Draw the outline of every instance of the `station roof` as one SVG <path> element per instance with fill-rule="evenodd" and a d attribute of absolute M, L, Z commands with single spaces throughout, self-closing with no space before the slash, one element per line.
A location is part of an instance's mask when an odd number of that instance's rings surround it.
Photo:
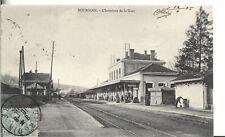
<path fill-rule="evenodd" d="M 34 73 L 28 72 L 30 73 L 24 73 L 23 77 L 25 77 L 25 82 L 36 82 L 36 81 L 40 83 L 49 83 L 50 74 L 48 73 Z"/>
<path fill-rule="evenodd" d="M 205 72 L 201 72 L 191 73 L 184 74 L 180 76 L 173 80 L 171 81 L 176 84 L 177 83 L 182 83 L 196 81 L 203 81 L 208 83 L 212 83 L 213 77 L 213 71 L 209 71 Z"/>
<path fill-rule="evenodd" d="M 133 72 L 126 74 L 126 76 L 129 75 L 139 72 L 150 72 L 157 73 L 155 72 L 162 73 L 176 73 L 176 72 L 165 67 L 161 65 L 152 63 L 152 64 L 147 65 L 143 67 L 142 67 L 139 69 Z"/>
<path fill-rule="evenodd" d="M 110 85 L 116 84 L 119 83 L 126 83 L 135 84 L 141 82 L 138 80 L 123 80 L 120 79 L 112 81 L 102 83 L 99 85 L 92 88 L 90 89 L 95 89 L 103 87 Z"/>
<path fill-rule="evenodd" d="M 169 69 L 161 65 L 155 64 L 151 64 L 146 66 L 142 68 L 141 67 L 139 71 L 152 72 L 176 72 L 174 71 Z"/>

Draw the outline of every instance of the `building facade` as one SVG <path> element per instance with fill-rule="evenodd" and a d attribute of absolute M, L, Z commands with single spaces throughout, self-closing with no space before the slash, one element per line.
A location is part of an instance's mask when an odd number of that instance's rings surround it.
<path fill-rule="evenodd" d="M 176 96 L 176 98 L 181 97 L 185 99 L 187 99 L 187 103 L 190 108 L 199 109 L 213 109 L 213 73 L 211 70 L 210 72 L 198 73 L 187 74 L 177 77 L 173 82 L 175 86 Z"/>
<path fill-rule="evenodd" d="M 109 79 L 95 87 L 92 88 L 85 92 L 87 98 L 90 98 L 100 100 L 104 100 L 120 102 L 139 102 L 145 104 L 150 104 L 151 94 L 150 95 L 151 90 L 158 91 L 163 91 L 161 90 L 164 86 L 170 88 L 170 81 L 176 78 L 177 73 L 163 66 L 165 62 L 156 58 L 156 54 L 154 50 L 151 50 L 149 55 L 146 50 L 143 55 L 139 53 L 135 52 L 134 53 L 134 49 L 130 49 L 125 52 L 125 57 L 121 59 L 113 59 L 111 65 L 108 69 L 109 73 Z M 164 92 L 168 92 L 165 89 Z"/>
<path fill-rule="evenodd" d="M 50 90 L 52 89 L 53 85 L 52 81 L 50 79 L 50 74 L 48 73 L 38 73 L 36 72 L 34 73 L 30 71 L 31 72 L 25 72 L 22 76 L 22 94 L 26 95 L 35 96 L 46 97 L 47 99 L 50 95 Z"/>

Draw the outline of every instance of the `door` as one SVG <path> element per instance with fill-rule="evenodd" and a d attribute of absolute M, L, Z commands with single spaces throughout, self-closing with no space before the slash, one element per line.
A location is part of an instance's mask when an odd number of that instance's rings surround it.
<path fill-rule="evenodd" d="M 145 88 L 146 86 L 145 92 L 146 90 L 145 94 L 146 92 L 145 98 L 145 102 L 146 106 L 149 106 L 151 101 L 150 96 L 150 89 L 153 88 L 153 83 L 146 83 L 146 84 Z"/>

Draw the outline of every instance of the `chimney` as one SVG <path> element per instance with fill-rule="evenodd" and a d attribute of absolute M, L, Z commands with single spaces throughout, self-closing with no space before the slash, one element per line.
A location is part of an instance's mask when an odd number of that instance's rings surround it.
<path fill-rule="evenodd" d="M 129 49 L 129 57 L 130 59 L 134 59 L 134 49 Z"/>
<path fill-rule="evenodd" d="M 155 59 L 155 54 L 156 56 L 155 50 L 150 50 L 150 54 L 151 52 L 150 56 L 150 60 L 154 61 Z"/>
<path fill-rule="evenodd" d="M 125 54 L 125 58 L 128 58 L 128 51 L 126 51 Z"/>
<path fill-rule="evenodd" d="M 144 50 L 144 55 L 147 55 L 147 50 Z"/>
<path fill-rule="evenodd" d="M 36 66 L 35 73 L 37 73 L 37 60 L 36 62 Z"/>

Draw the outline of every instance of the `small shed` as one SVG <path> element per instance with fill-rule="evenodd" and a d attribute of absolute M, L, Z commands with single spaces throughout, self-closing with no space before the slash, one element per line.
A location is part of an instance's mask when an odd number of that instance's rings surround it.
<path fill-rule="evenodd" d="M 212 109 L 213 107 L 213 71 L 208 71 L 206 72 L 190 73 L 182 75 L 173 80 L 174 86 L 175 86 L 175 90 L 176 98 L 180 96 L 181 97 L 185 99 L 187 99 L 188 105 L 190 108 L 199 109 Z"/>
<path fill-rule="evenodd" d="M 161 88 L 154 88 L 150 90 L 150 105 L 155 105 L 166 104 L 166 105 L 170 104 L 174 104 L 175 102 L 175 90 L 172 88 L 167 87 L 163 87 Z"/>
<path fill-rule="evenodd" d="M 24 73 L 22 76 L 22 82 L 23 90 L 23 94 L 37 96 L 41 95 L 42 96 L 46 96 L 47 94 L 47 89 L 48 87 L 52 87 L 52 84 L 50 80 L 50 74 L 48 73 L 39 73 L 35 72 L 37 73 L 27 72 L 29 73 Z"/>

